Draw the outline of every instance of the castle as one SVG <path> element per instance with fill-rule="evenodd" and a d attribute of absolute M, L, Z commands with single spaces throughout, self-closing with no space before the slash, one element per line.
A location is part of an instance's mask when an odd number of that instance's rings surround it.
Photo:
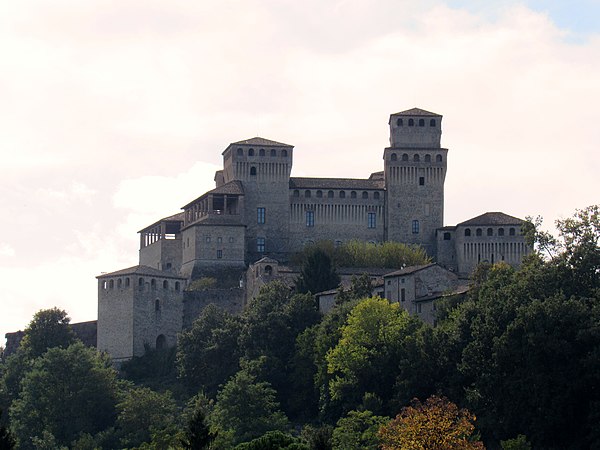
<path fill-rule="evenodd" d="M 516 266 L 529 250 L 520 231 L 522 220 L 498 212 L 486 213 L 451 227 L 443 227 L 444 201 L 444 184 L 447 167 L 448 150 L 440 146 L 442 115 L 415 108 L 389 116 L 390 146 L 383 151 L 384 171 L 374 173 L 364 179 L 291 177 L 294 146 L 257 137 L 233 143 L 223 151 L 223 169 L 215 173 L 215 188 L 183 206 L 183 212 L 161 219 L 140 231 L 139 266 L 98 276 L 98 303 L 97 347 L 106 351 L 117 361 L 143 354 L 145 346 L 158 347 L 174 345 L 179 331 L 188 326 L 207 303 L 216 302 L 238 312 L 248 299 L 246 285 L 256 286 L 256 279 L 263 274 L 269 279 L 274 278 L 273 265 L 286 261 L 306 244 L 329 239 L 337 245 L 354 239 L 376 243 L 390 241 L 421 245 L 443 270 L 454 273 L 454 277 L 467 277 L 480 261 L 503 261 Z M 199 293 L 184 290 L 189 282 L 219 272 L 231 273 L 240 278 L 240 285 L 209 289 Z"/>

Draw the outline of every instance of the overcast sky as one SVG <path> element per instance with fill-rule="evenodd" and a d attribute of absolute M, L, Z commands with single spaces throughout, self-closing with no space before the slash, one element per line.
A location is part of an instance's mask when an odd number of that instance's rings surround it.
<path fill-rule="evenodd" d="M 600 2 L 595 0 L 465 1 L 364 0 L 244 1 L 55 0 L 0 2 L 0 224 L 0 334 L 24 328 L 37 310 L 56 306 L 66 309 L 75 322 L 97 318 L 97 275 L 137 264 L 138 230 L 160 218 L 178 212 L 180 207 L 212 187 L 214 172 L 222 164 L 221 153 L 229 143 L 258 135 L 295 146 L 293 176 L 362 177 L 383 169 L 382 156 L 389 137 L 388 114 L 417 107 L 444 115 L 442 145 L 450 150 L 446 182 L 445 225 L 452 225 L 487 211 L 501 211 L 516 216 L 543 215 L 547 224 L 600 200 L 600 125 Z"/>

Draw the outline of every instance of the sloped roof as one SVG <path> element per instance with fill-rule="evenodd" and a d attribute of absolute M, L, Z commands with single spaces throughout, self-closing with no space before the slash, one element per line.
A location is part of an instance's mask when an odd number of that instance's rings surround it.
<path fill-rule="evenodd" d="M 201 226 L 217 225 L 226 226 L 246 226 L 241 223 L 240 215 L 224 214 L 208 214 L 195 221 L 190 223 L 185 227 L 186 229 L 192 226 L 200 225 Z"/>
<path fill-rule="evenodd" d="M 298 189 L 302 188 L 313 189 L 326 189 L 330 188 L 335 189 L 356 189 L 379 190 L 383 189 L 383 180 L 369 179 L 356 179 L 334 178 L 316 178 L 292 177 L 290 180 L 289 185 L 291 189 Z"/>
<path fill-rule="evenodd" d="M 139 265 L 128 268 L 109 273 L 99 275 L 95 278 L 101 279 L 100 278 L 120 276 L 125 275 L 140 275 L 153 276 L 165 278 L 184 279 L 186 278 L 174 274 L 170 272 L 162 271 L 148 266 L 142 265 Z"/>
<path fill-rule="evenodd" d="M 412 274 L 424 269 L 438 265 L 435 263 L 430 263 L 430 264 L 411 266 L 406 267 L 397 271 L 386 274 L 384 277 L 385 278 L 393 276 L 399 276 Z"/>
<path fill-rule="evenodd" d="M 205 193 L 188 203 L 181 208 L 184 209 L 210 194 L 233 195 L 244 195 L 244 191 L 243 186 L 241 182 L 237 180 L 233 180 Z"/>
<path fill-rule="evenodd" d="M 145 231 L 158 225 L 163 222 L 179 222 L 179 221 L 183 222 L 184 220 L 184 214 L 185 213 L 181 212 L 161 219 L 147 226 L 141 230 L 138 231 L 138 233 L 141 233 Z"/>
<path fill-rule="evenodd" d="M 392 116 L 429 116 L 441 117 L 441 115 L 439 114 L 428 111 L 418 108 L 413 108 L 408 110 L 392 114 Z"/>
<path fill-rule="evenodd" d="M 506 214 L 501 212 L 487 212 L 483 214 L 475 217 L 460 223 L 456 226 L 472 226 L 503 225 L 521 225 L 525 222 L 523 220 Z"/>
<path fill-rule="evenodd" d="M 229 145 L 244 145 L 267 146 L 279 146 L 294 147 L 291 145 L 274 141 L 260 137 L 254 137 L 252 138 L 232 143 Z"/>

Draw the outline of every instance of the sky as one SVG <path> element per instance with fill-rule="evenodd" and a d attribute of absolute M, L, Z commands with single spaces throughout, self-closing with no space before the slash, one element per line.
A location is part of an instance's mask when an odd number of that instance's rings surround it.
<path fill-rule="evenodd" d="M 596 0 L 462 1 L 420 0 L 302 0 L 196 0 L 153 1 L 149 0 L 28 1 L 0 3 L 0 336 L 25 327 L 37 310 L 56 306 L 66 310 L 74 322 L 97 318 L 97 275 L 137 265 L 139 239 L 137 231 L 180 208 L 214 186 L 213 173 L 222 165 L 221 152 L 232 142 L 258 136 L 295 145 L 293 176 L 364 178 L 383 169 L 382 151 L 389 143 L 388 115 L 415 107 L 443 114 L 442 146 L 449 149 L 445 196 L 445 225 L 452 225 L 490 210 L 521 217 L 542 215 L 547 226 L 581 208 L 600 202 L 600 125 L 600 2 Z"/>

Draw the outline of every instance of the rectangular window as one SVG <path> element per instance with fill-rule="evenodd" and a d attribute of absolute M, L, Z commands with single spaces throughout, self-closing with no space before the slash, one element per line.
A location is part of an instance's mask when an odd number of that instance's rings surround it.
<path fill-rule="evenodd" d="M 265 238 L 263 237 L 258 237 L 257 240 L 257 252 L 262 253 L 266 252 L 265 251 Z"/>
<path fill-rule="evenodd" d="M 217 239 L 217 243 L 220 243 L 218 244 L 222 243 L 222 237 L 218 237 Z"/>
<path fill-rule="evenodd" d="M 420 230 L 419 231 L 420 226 L 419 225 L 419 221 L 417 220 L 413 220 L 412 223 L 412 233 L 414 234 L 418 234 Z"/>
<path fill-rule="evenodd" d="M 417 313 L 419 313 L 419 315 L 422 311 L 422 307 L 421 303 L 418 303 L 417 306 Z"/>
<path fill-rule="evenodd" d="M 222 258 L 223 254 L 222 250 L 217 250 L 217 258 L 220 259 Z"/>
<path fill-rule="evenodd" d="M 405 300 L 406 295 L 405 294 L 405 290 L 403 287 L 400 292 L 401 292 L 401 301 L 404 302 Z"/>
<path fill-rule="evenodd" d="M 368 228 L 376 228 L 376 213 L 372 212 L 369 212 L 368 215 Z"/>
<path fill-rule="evenodd" d="M 266 208 L 262 207 L 258 207 L 257 210 L 257 223 L 260 224 L 265 224 Z"/>
<path fill-rule="evenodd" d="M 392 296 L 392 292 L 391 291 L 387 291 L 387 297 L 385 297 L 389 300 L 391 300 Z"/>
<path fill-rule="evenodd" d="M 419 184 L 420 186 L 424 186 L 425 184 L 425 177 L 419 177 Z"/>
<path fill-rule="evenodd" d="M 209 236 L 208 235 L 205 239 L 206 243 L 210 243 L 211 241 L 211 237 Z"/>
<path fill-rule="evenodd" d="M 306 211 L 306 226 L 309 227 L 314 227 L 314 211 Z"/>

